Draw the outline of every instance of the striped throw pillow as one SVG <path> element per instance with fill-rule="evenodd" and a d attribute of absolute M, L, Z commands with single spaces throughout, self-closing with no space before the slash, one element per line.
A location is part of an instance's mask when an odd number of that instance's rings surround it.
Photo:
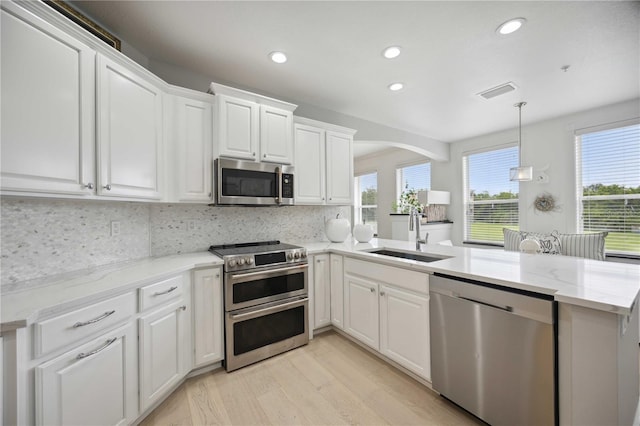
<path fill-rule="evenodd" d="M 608 232 L 598 232 L 600 233 L 584 234 L 559 234 L 562 248 L 562 254 L 565 255 L 600 260 L 605 260 L 605 238 L 608 234 Z"/>

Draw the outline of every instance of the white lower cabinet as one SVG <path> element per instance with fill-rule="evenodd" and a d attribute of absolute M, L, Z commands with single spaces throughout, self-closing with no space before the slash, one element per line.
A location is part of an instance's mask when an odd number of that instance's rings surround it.
<path fill-rule="evenodd" d="M 338 329 L 344 329 L 344 304 L 343 300 L 344 296 L 344 281 L 343 260 L 343 256 L 335 254 L 330 254 L 330 302 L 331 324 Z"/>
<path fill-rule="evenodd" d="M 379 349 L 379 318 L 378 295 L 378 284 L 372 281 L 363 278 L 345 274 L 344 285 L 345 323 L 345 331 L 355 337 L 359 340 L 377 350 Z"/>
<path fill-rule="evenodd" d="M 426 274 L 359 260 L 344 258 L 344 331 L 410 371 L 427 380 L 431 380 L 430 363 L 430 345 L 428 278 Z"/>
<path fill-rule="evenodd" d="M 128 424 L 134 421 L 138 414 L 138 381 L 136 333 L 133 324 L 129 323 L 59 356 L 35 368 L 36 420 L 37 425 L 87 425 L 106 424 L 113 425 Z"/>
<path fill-rule="evenodd" d="M 331 279 L 329 256 L 328 254 L 315 255 L 311 260 L 313 283 L 314 315 L 314 323 L 313 328 L 316 329 L 327 326 L 331 324 L 331 309 L 330 277 Z"/>
<path fill-rule="evenodd" d="M 181 299 L 164 307 L 158 309 L 144 316 L 139 319 L 140 369 L 140 395 L 141 411 L 145 410 L 159 398 L 164 397 L 167 391 L 184 377 L 189 369 L 187 361 L 190 355 L 189 329 L 188 324 L 190 312 L 187 312 L 188 307 Z"/>
<path fill-rule="evenodd" d="M 192 303 L 193 309 L 193 336 L 194 356 L 193 367 L 200 367 L 215 362 L 221 361 L 224 357 L 223 303 L 222 276 L 221 268 L 207 269 L 193 271 Z"/>
<path fill-rule="evenodd" d="M 403 291 L 383 284 L 380 288 L 380 352 L 387 357 L 404 366 L 422 377 L 430 380 L 430 340 L 429 317 L 429 297 Z"/>

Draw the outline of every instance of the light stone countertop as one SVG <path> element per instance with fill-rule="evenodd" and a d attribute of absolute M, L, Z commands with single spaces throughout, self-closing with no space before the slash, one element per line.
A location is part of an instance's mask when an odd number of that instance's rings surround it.
<path fill-rule="evenodd" d="M 23 289 L 2 294 L 2 307 L 1 330 L 6 331 L 26 326 L 40 319 L 115 295 L 124 293 L 148 282 L 155 282 L 167 277 L 197 268 L 215 266 L 224 264 L 220 258 L 208 252 L 195 253 L 152 258 L 111 265 L 86 271 L 76 271 L 51 277 L 48 285 L 27 286 Z"/>
<path fill-rule="evenodd" d="M 606 262 L 563 256 L 535 255 L 506 251 L 436 245 L 423 245 L 421 253 L 444 259 L 429 263 L 374 254 L 368 251 L 385 248 L 406 251 L 415 251 L 415 243 L 406 241 L 374 239 L 367 243 L 358 243 L 350 239 L 342 243 L 320 242 L 289 242 L 305 247 L 310 255 L 325 253 L 334 253 L 428 273 L 438 273 L 500 285 L 511 288 L 551 295 L 559 302 L 625 315 L 630 314 L 640 291 L 640 265 Z M 28 286 L 4 293 L 2 297 L 2 331 L 24 327 L 42 318 L 46 318 L 82 305 L 125 292 L 138 286 L 196 268 L 222 265 L 221 259 L 207 252 L 199 252 L 133 261 L 88 271 L 79 271 L 52 277 L 46 285 Z"/>
<path fill-rule="evenodd" d="M 484 249 L 436 245 L 422 245 L 422 253 L 446 259 L 428 263 L 373 254 L 366 251 L 384 248 L 405 251 L 415 251 L 415 243 L 406 241 L 373 239 L 368 243 L 358 243 L 350 239 L 342 243 L 297 243 L 307 248 L 309 254 L 316 254 L 327 251 L 352 256 L 425 272 L 433 272 L 500 285 L 511 288 L 552 295 L 556 301 L 589 308 L 626 315 L 630 314 L 640 291 L 640 265 L 599 261 L 566 256 L 543 255 L 506 251 L 499 249 Z"/>

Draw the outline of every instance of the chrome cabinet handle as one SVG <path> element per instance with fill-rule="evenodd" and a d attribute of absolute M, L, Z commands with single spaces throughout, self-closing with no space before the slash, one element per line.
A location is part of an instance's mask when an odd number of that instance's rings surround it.
<path fill-rule="evenodd" d="M 84 185 L 83 186 L 83 187 L 91 190 L 94 189 L 94 184 L 90 182 Z"/>
<path fill-rule="evenodd" d="M 375 292 L 375 289 L 374 288 L 370 288 L 370 292 L 373 292 L 371 293 Z"/>
<path fill-rule="evenodd" d="M 186 311 L 187 308 L 186 305 L 181 306 L 179 309 L 183 310 L 181 311 Z"/>
<path fill-rule="evenodd" d="M 157 296 L 167 294 L 172 292 L 178 288 L 177 286 L 174 286 L 165 291 L 159 292 L 155 292 L 153 295 L 153 296 Z"/>
<path fill-rule="evenodd" d="M 383 292 L 382 290 L 380 293 L 380 296 L 384 296 L 385 294 L 384 290 Z"/>
<path fill-rule="evenodd" d="M 111 310 L 106 312 L 102 315 L 96 318 L 83 322 L 76 322 L 73 326 L 73 328 L 76 328 L 84 326 L 98 322 L 108 317 L 116 312 L 115 310 Z"/>
<path fill-rule="evenodd" d="M 209 192 L 208 197 L 211 198 L 212 196 L 212 192 Z"/>
<path fill-rule="evenodd" d="M 252 156 L 255 157 L 256 155 L 255 151 L 254 153 L 253 151 Z"/>
<path fill-rule="evenodd" d="M 77 361 L 78 360 L 91 356 L 100 352 L 105 349 L 116 341 L 118 339 L 115 337 L 106 341 L 106 343 L 102 346 L 90 352 L 86 353 L 81 353 L 76 356 Z"/>
<path fill-rule="evenodd" d="M 106 184 L 108 185 L 103 186 L 103 188 L 109 191 L 113 188 L 112 187 L 111 184 Z"/>
<path fill-rule="evenodd" d="M 266 158 L 267 158 L 267 154 L 264 154 L 263 157 Z"/>

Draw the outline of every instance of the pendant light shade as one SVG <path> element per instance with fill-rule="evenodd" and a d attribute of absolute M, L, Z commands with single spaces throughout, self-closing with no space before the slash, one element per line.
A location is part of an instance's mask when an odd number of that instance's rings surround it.
<path fill-rule="evenodd" d="M 521 112 L 522 106 L 526 105 L 526 102 L 521 102 L 513 105 L 519 109 L 519 129 L 518 148 L 519 158 L 518 167 L 514 167 L 510 169 L 510 181 L 532 181 L 533 177 L 533 171 L 532 166 L 522 166 L 522 145 L 521 147 L 522 135 Z"/>

